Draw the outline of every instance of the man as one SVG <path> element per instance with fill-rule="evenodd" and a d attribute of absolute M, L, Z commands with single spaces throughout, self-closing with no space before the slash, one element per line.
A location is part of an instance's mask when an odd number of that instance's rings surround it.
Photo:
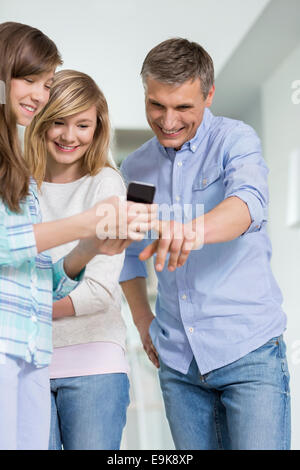
<path fill-rule="evenodd" d="M 176 449 L 288 449 L 290 445 L 290 421 L 289 376 L 282 334 L 286 326 L 286 317 L 281 308 L 282 296 L 270 269 L 271 245 L 266 231 L 268 195 L 267 182 L 267 168 L 262 157 L 260 143 L 253 129 L 241 122 L 213 115 L 209 109 L 215 93 L 213 63 L 206 51 L 198 44 L 180 38 L 165 41 L 150 51 L 144 62 L 141 73 L 145 89 L 146 118 L 156 136 L 127 158 L 121 166 L 126 181 L 136 180 L 154 184 L 156 188 L 156 200 L 158 204 L 204 205 L 204 216 L 200 215 L 204 223 L 203 248 L 190 251 L 184 247 L 185 239 L 172 236 L 170 240 L 161 239 L 147 246 L 139 257 L 142 244 L 133 244 L 127 250 L 125 263 L 120 280 L 145 349 L 151 361 L 158 367 L 166 411 Z M 144 260 L 156 251 L 158 290 L 155 318 L 152 313 L 147 299 Z M 167 250 L 170 254 L 168 269 L 164 266 Z M 174 224 L 180 224 L 177 220 L 168 222 L 173 235 Z"/>

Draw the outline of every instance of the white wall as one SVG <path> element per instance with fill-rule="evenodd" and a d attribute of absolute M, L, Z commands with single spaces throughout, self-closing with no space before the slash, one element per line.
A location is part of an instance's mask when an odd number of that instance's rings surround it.
<path fill-rule="evenodd" d="M 284 299 L 283 307 L 288 317 L 288 323 L 285 339 L 287 343 L 289 366 L 291 377 L 292 421 L 292 449 L 300 449 L 300 290 L 300 230 L 291 229 L 286 226 L 288 179 L 288 162 L 291 151 L 295 148 L 300 148 L 300 104 L 294 104 L 292 100 L 292 83 L 300 78 L 300 33 L 299 26 L 300 4 L 299 0 L 273 0 L 220 73 L 216 81 L 217 89 L 214 113 L 243 120 L 254 127 L 262 141 L 263 153 L 269 167 L 270 207 L 268 229 L 273 246 L 272 269 L 282 291 Z M 296 95 L 300 98 L 300 88 Z"/>
<path fill-rule="evenodd" d="M 263 153 L 270 170 L 269 177 L 270 202 L 268 230 L 273 247 L 272 266 L 273 272 L 282 291 L 284 299 L 283 307 L 288 317 L 288 325 L 285 335 L 291 380 L 292 420 L 292 449 L 300 449 L 300 306 L 300 230 L 291 229 L 286 226 L 288 175 L 288 161 L 290 153 L 294 148 L 300 148 L 300 105 L 293 104 L 291 97 L 293 92 L 291 86 L 294 80 L 300 80 L 300 42 L 298 47 L 289 54 L 286 58 L 266 80 L 261 86 L 256 98 L 250 107 L 244 110 L 241 117 L 244 121 L 253 126 L 262 140 Z"/>
<path fill-rule="evenodd" d="M 57 44 L 64 60 L 64 68 L 73 68 L 90 74 L 97 82 L 108 99 L 113 127 L 123 129 L 139 129 L 148 128 L 144 113 L 144 93 L 139 75 L 143 60 L 147 52 L 158 43 L 170 37 L 182 36 L 200 43 L 210 52 L 215 62 L 216 72 L 219 71 L 261 13 L 270 0 L 253 0 L 249 1 L 235 0 L 179 0 L 92 0 L 53 0 L 49 1 L 31 0 L 0 0 L 0 22 L 9 21 L 17 21 L 38 27 L 52 38 Z"/>
<path fill-rule="evenodd" d="M 283 293 L 284 299 L 284 309 L 288 317 L 288 327 L 285 335 L 288 347 L 288 355 L 291 378 L 292 412 L 292 444 L 294 449 L 300 449 L 300 296 L 300 231 L 286 227 L 288 173 L 288 158 L 291 151 L 295 148 L 300 148 L 300 105 L 293 104 L 291 97 L 292 93 L 291 85 L 293 81 L 300 78 L 300 42 L 299 47 L 291 53 L 263 85 L 261 91 L 261 100 L 264 152 L 270 171 L 269 179 L 270 195 L 269 231 L 273 247 L 272 267 Z"/>

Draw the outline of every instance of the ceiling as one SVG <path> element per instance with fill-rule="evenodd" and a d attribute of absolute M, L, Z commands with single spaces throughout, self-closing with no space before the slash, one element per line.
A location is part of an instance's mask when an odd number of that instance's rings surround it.
<path fill-rule="evenodd" d="M 170 0 L 87 0 L 53 0 L 49 1 L 29 0 L 22 2 L 18 0 L 0 0 L 0 21 L 18 21 L 38 27 L 52 38 L 57 44 L 64 60 L 64 68 L 73 68 L 89 74 L 95 79 L 105 94 L 109 104 L 112 126 L 119 129 L 145 129 L 147 125 L 144 115 L 143 90 L 139 74 L 144 57 L 153 46 L 170 37 L 179 36 L 198 42 L 207 49 L 213 58 L 217 75 L 271 0 L 188 0 L 184 1 Z"/>

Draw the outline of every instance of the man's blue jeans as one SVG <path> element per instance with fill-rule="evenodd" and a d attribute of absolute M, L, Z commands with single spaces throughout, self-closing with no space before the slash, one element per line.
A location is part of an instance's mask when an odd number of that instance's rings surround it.
<path fill-rule="evenodd" d="M 126 413 L 129 402 L 129 381 L 126 373 L 113 373 L 58 379 L 51 379 L 51 424 L 49 450 L 61 450 L 62 446 L 66 450 L 98 450 L 102 449 L 113 450 L 119 450 L 123 429 L 126 423 Z"/>
<path fill-rule="evenodd" d="M 282 337 L 273 338 L 264 345 L 231 364 L 220 368 L 201 376 L 194 358 L 186 375 L 170 368 L 160 361 L 161 366 L 159 372 L 160 379 L 167 416 L 176 448 L 181 449 L 208 449 L 261 450 L 288 450 L 290 446 L 290 408 L 289 375 L 286 357 L 286 347 Z"/>

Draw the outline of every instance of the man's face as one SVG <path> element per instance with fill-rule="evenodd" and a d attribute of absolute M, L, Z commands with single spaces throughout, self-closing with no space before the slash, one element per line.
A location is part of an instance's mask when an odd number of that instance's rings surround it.
<path fill-rule="evenodd" d="M 200 79 L 190 80 L 178 85 L 172 85 L 160 82 L 152 78 L 148 77 L 146 83 L 145 92 L 146 114 L 148 122 L 159 141 L 165 147 L 170 147 L 179 150 L 184 143 L 192 139 L 195 135 L 198 128 L 202 121 L 205 108 L 210 106 L 212 102 L 215 89 L 213 85 L 206 99 L 204 99 L 201 89 Z"/>

